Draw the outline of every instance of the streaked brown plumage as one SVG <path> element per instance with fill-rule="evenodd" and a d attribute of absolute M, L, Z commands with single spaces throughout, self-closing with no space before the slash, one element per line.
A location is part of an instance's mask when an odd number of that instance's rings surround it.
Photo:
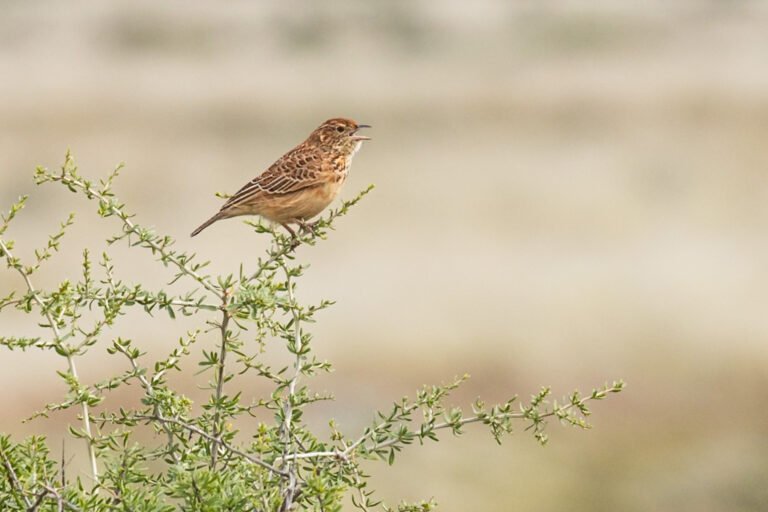
<path fill-rule="evenodd" d="M 219 220 L 242 215 L 259 215 L 271 221 L 281 224 L 294 234 L 288 224 L 295 223 L 304 225 L 305 221 L 317 215 L 331 203 L 338 193 L 346 178 L 354 155 L 368 137 L 357 134 L 358 130 L 370 127 L 345 118 L 334 118 L 325 122 L 312 132 L 306 140 L 284 155 L 266 170 L 235 193 L 222 207 L 220 211 L 191 233 L 191 237 L 196 235 L 211 224 Z"/>

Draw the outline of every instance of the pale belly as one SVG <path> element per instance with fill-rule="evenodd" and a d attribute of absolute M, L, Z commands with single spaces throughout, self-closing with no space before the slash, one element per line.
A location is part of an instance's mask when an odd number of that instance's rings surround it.
<path fill-rule="evenodd" d="M 308 220 L 322 212 L 335 198 L 342 186 L 343 180 L 336 182 L 336 181 L 273 199 L 266 204 L 261 204 L 258 213 L 269 220 L 280 223 L 294 222 L 298 220 Z"/>

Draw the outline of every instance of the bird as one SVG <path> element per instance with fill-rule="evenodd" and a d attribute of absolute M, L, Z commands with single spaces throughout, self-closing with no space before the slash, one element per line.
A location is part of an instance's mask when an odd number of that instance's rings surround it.
<path fill-rule="evenodd" d="M 324 122 L 309 135 L 307 139 L 286 153 L 263 172 L 246 184 L 227 200 L 220 210 L 191 233 L 192 238 L 216 221 L 243 215 L 258 215 L 272 222 L 282 225 L 296 239 L 296 234 L 289 224 L 297 224 L 303 228 L 311 227 L 306 223 L 325 209 L 338 194 L 347 177 L 354 156 L 369 137 L 357 132 L 371 125 L 359 124 L 349 118 L 333 118 Z"/>

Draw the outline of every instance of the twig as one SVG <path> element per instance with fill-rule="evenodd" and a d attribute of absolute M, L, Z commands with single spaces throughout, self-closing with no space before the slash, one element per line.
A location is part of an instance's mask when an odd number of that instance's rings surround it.
<path fill-rule="evenodd" d="M 32 505 L 25 493 L 10 462 L 7 457 L 4 450 L 0 447 L 0 456 L 2 456 L 4 466 L 8 474 L 8 478 L 10 483 L 12 487 L 16 489 L 23 499 L 25 503 L 28 508 L 32 506 Z"/>
<path fill-rule="evenodd" d="M 162 246 L 142 235 L 138 226 L 130 220 L 130 216 L 120 208 L 114 205 L 110 198 L 99 192 L 89 185 L 77 179 L 70 174 L 55 175 L 46 173 L 45 176 L 49 181 L 60 181 L 65 185 L 77 187 L 84 191 L 90 197 L 94 197 L 107 207 L 110 212 L 118 217 L 124 225 L 124 231 L 129 234 L 133 234 L 137 236 L 151 249 L 157 252 L 162 256 L 161 260 L 171 262 L 175 266 L 184 274 L 188 275 L 199 283 L 207 290 L 218 295 L 220 291 L 204 276 L 202 276 L 190 268 L 173 253 L 168 251 Z"/>
<path fill-rule="evenodd" d="M 2 456 L 3 464 L 8 474 L 8 478 L 11 485 L 21 496 L 27 508 L 27 512 L 35 512 L 39 507 L 46 496 L 50 494 L 57 500 L 58 506 L 58 510 L 62 511 L 64 506 L 79 512 L 79 508 L 65 500 L 61 496 L 53 487 L 45 484 L 41 485 L 44 490 L 37 494 L 34 503 L 30 500 L 23 489 L 13 468 L 4 451 L 0 447 L 0 458 Z"/>
<path fill-rule="evenodd" d="M 140 370 L 135 360 L 123 347 L 116 343 L 115 347 L 128 358 L 135 373 L 146 392 L 149 397 L 154 398 L 154 389 L 152 385 L 146 377 Z M 181 460 L 180 456 L 176 452 L 174 446 L 174 440 L 173 433 L 167 424 L 163 423 L 162 427 L 166 433 L 168 440 L 168 450 L 177 463 Z M 153 413 L 159 417 L 161 413 L 159 405 L 160 404 L 154 403 L 153 408 Z"/>
<path fill-rule="evenodd" d="M 66 479 L 65 456 L 65 438 L 62 438 L 61 457 L 61 472 L 60 470 L 61 484 L 62 488 L 66 486 Z"/>
<path fill-rule="evenodd" d="M 65 506 L 76 512 L 80 512 L 82 510 L 75 505 L 64 499 L 56 489 L 48 485 L 41 486 L 50 494 L 56 499 L 58 507 L 58 511 L 62 512 Z"/>
<path fill-rule="evenodd" d="M 38 509 L 46 495 L 49 493 L 46 489 L 43 489 L 43 491 L 37 494 L 37 495 L 36 499 L 34 503 L 28 507 L 27 512 L 34 512 Z"/>
<path fill-rule="evenodd" d="M 62 343 L 62 337 L 56 321 L 53 317 L 35 288 L 30 277 L 24 270 L 20 264 L 14 263 L 14 259 L 7 246 L 4 241 L 0 239 L 0 248 L 5 256 L 9 266 L 17 270 L 24 280 L 29 291 L 35 301 L 38 305 L 48 321 L 49 326 L 52 330 L 54 335 L 54 342 L 61 347 Z M 99 480 L 98 469 L 90 422 L 89 408 L 86 402 L 82 400 L 81 404 L 82 410 L 83 424 L 86 435 L 86 440 L 92 475 L 94 481 L 97 485 Z M 77 382 L 79 380 L 75 363 L 74 358 L 71 351 L 65 350 L 61 351 L 66 354 L 70 374 Z"/>
<path fill-rule="evenodd" d="M 248 281 L 252 281 L 257 279 L 262 275 L 265 270 L 269 269 L 272 264 L 277 262 L 303 244 L 306 241 L 298 237 L 289 242 L 279 245 L 277 249 L 269 251 L 269 258 L 262 262 L 260 260 L 258 270 L 248 278 Z M 277 235 L 273 233 L 275 238 Z"/>
<path fill-rule="evenodd" d="M 299 459 L 318 458 L 334 458 L 343 460 L 349 457 L 363 444 L 381 428 L 387 425 L 389 421 L 384 421 L 372 428 L 343 450 L 332 450 L 309 452 L 286 455 L 275 460 L 286 462 Z M 539 419 L 549 418 L 566 412 L 574 408 L 578 408 L 588 402 L 597 399 L 590 395 L 583 398 L 575 403 L 571 403 L 543 413 L 538 416 Z M 442 422 L 436 424 L 430 429 L 434 431 L 481 422 L 486 418 L 476 415 L 461 419 L 457 422 Z M 399 438 L 395 437 L 383 442 L 366 447 L 366 452 L 391 446 L 398 442 Z M 498 414 L 497 419 L 521 419 L 529 417 L 524 412 Z M 417 408 L 419 404 L 413 404 L 403 412 L 406 413 L 411 412 Z M 618 388 L 614 387 L 604 390 L 610 392 Z M 417 435 L 419 432 L 411 432 Z"/>
<path fill-rule="evenodd" d="M 286 477 L 287 473 L 258 458 L 251 455 L 230 445 L 225 441 L 220 438 L 217 438 L 196 426 L 174 418 L 167 418 L 160 415 L 133 415 L 127 419 L 157 421 L 162 423 L 164 422 L 177 425 L 210 441 L 214 441 L 229 451 L 259 466 L 269 470 L 281 476 Z"/>
<path fill-rule="evenodd" d="M 368 498 L 365 493 L 362 481 L 359 470 L 357 466 L 353 464 L 351 469 L 352 469 L 354 483 L 358 493 L 359 504 L 359 508 L 365 512 L 368 512 L 368 505 L 367 507 Z"/>

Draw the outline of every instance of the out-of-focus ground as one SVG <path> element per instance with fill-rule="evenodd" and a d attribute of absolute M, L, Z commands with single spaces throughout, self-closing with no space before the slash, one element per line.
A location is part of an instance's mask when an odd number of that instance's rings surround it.
<path fill-rule="evenodd" d="M 267 243 L 236 220 L 220 223 L 193 240 L 187 234 L 221 204 L 212 192 L 235 190 L 328 117 L 343 115 L 374 125 L 373 139 L 357 157 L 345 197 L 374 182 L 377 190 L 339 224 L 330 241 L 299 253 L 311 266 L 300 290 L 304 299 L 333 298 L 339 303 L 321 316 L 314 332 L 317 353 L 335 362 L 336 372 L 315 386 L 336 393 L 337 402 L 317 408 L 313 422 L 334 415 L 347 432 L 356 432 L 370 421 L 372 411 L 424 384 L 470 372 L 473 378 L 455 402 L 529 394 L 548 383 L 559 395 L 621 377 L 631 384 L 625 393 L 595 407 L 594 429 L 585 433 L 551 424 L 549 446 L 541 448 L 523 431 L 499 447 L 478 427 L 462 438 L 407 450 L 395 467 L 372 464 L 373 486 L 386 501 L 437 497 L 443 511 L 763 511 L 768 509 L 768 71 L 768 3 L 740 1 L 421 2 L 254 3 L 114 2 L 2 2 L 0 21 L 0 203 L 4 209 L 20 194 L 33 193 L 27 208 L 8 234 L 27 257 L 70 209 L 80 217 L 58 256 L 37 279 L 43 285 L 77 273 L 81 247 L 88 244 L 97 255 L 115 224 L 97 219 L 92 206 L 56 187 L 34 188 L 30 174 L 37 164 L 56 168 L 71 147 L 84 174 L 100 177 L 121 160 L 128 164 L 115 189 L 142 222 L 179 239 L 178 245 L 213 260 L 212 271 L 236 271 L 238 262 L 256 257 Z M 64 368 L 53 355 L 3 352 L 0 358 L 0 432 L 49 434 L 57 444 L 66 415 L 22 425 L 19 418 L 60 397 L 64 389 L 52 370 Z M 192 324 L 162 320 L 157 323 L 119 322 L 112 334 L 130 335 L 149 350 L 163 353 Z M 119 277 L 138 275 L 155 289 L 171 275 L 155 267 L 149 254 L 114 249 Z M 105 355 L 106 342 L 81 368 L 82 378 L 93 382 L 123 366 Z M 1 334 L 24 334 L 31 320 L 5 311 Z M 18 275 L 0 271 L 0 292 L 20 287 Z"/>

